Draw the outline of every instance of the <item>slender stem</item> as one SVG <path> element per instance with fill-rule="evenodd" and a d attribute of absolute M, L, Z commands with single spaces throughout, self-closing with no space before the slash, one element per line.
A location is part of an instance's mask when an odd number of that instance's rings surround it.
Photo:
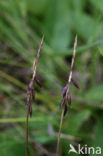
<path fill-rule="evenodd" d="M 28 105 L 27 109 L 26 122 L 26 156 L 28 156 L 28 123 L 29 111 L 29 107 Z"/>
<path fill-rule="evenodd" d="M 59 131 L 57 144 L 56 152 L 56 156 L 58 156 L 59 152 L 59 146 L 60 142 L 61 130 L 63 121 L 65 106 L 62 110 L 60 122 Z"/>

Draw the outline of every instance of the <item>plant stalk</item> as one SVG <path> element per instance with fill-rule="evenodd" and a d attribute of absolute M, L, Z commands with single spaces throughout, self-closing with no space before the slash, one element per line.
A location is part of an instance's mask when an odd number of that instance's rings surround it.
<path fill-rule="evenodd" d="M 65 106 L 62 110 L 60 122 L 59 132 L 58 137 L 57 145 L 56 152 L 56 156 L 58 156 L 59 152 L 59 147 L 61 134 L 61 130 L 63 121 Z"/>
<path fill-rule="evenodd" d="M 25 152 L 26 150 L 26 156 L 28 156 L 28 124 L 29 112 L 29 107 L 28 105 L 27 109 L 26 122 L 26 147 Z"/>

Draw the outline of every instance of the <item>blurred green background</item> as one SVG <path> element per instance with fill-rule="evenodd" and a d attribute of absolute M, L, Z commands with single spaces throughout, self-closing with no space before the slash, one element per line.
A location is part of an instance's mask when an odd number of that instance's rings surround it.
<path fill-rule="evenodd" d="M 79 84 L 80 90 L 75 89 L 71 83 L 72 109 L 68 109 L 68 114 L 65 116 L 63 124 L 60 146 L 60 156 L 68 156 L 69 144 L 75 145 L 76 149 L 78 144 L 92 146 L 94 147 L 99 146 L 103 149 L 103 1 L 101 0 L 0 0 L 0 156 L 25 156 L 25 124 L 26 110 L 25 106 L 27 86 L 32 76 L 32 67 L 42 35 L 45 34 L 45 39 L 37 69 L 37 74 L 42 83 L 43 87 L 41 88 L 36 87 L 36 102 L 32 101 L 33 111 L 33 116 L 29 120 L 29 146 L 30 156 L 53 156 L 56 150 L 56 147 L 61 111 L 59 107 L 62 98 L 61 91 L 67 82 L 70 66 L 72 55 L 74 38 L 77 33 L 78 37 L 78 44 L 77 51 L 73 73 L 73 77 Z M 77 154 L 70 153 L 69 155 L 73 156 Z"/>

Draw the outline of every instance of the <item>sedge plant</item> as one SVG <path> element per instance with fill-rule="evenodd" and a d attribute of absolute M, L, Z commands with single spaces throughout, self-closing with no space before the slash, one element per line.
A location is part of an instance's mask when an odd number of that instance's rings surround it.
<path fill-rule="evenodd" d="M 61 117 L 60 122 L 59 131 L 57 145 L 56 152 L 56 156 L 59 156 L 59 146 L 60 142 L 61 130 L 63 122 L 63 117 L 66 115 L 67 111 L 67 104 L 68 102 L 69 106 L 71 106 L 71 102 L 70 87 L 70 83 L 72 82 L 75 87 L 78 88 L 79 88 L 78 84 L 77 83 L 72 77 L 73 68 L 74 64 L 75 57 L 77 44 L 77 35 L 75 38 L 73 52 L 72 60 L 71 64 L 70 71 L 67 83 L 64 88 L 63 87 L 62 94 L 63 98 L 60 106 L 62 109 Z"/>
<path fill-rule="evenodd" d="M 43 36 L 38 50 L 37 53 L 37 55 L 34 61 L 33 66 L 33 73 L 32 78 L 28 86 L 27 92 L 26 105 L 27 109 L 26 122 L 26 156 L 28 156 L 28 122 L 29 114 L 31 118 L 32 114 L 32 110 L 31 99 L 35 100 L 35 91 L 34 80 L 41 88 L 41 85 L 36 73 L 37 66 L 40 55 L 40 53 L 44 40 L 44 36 Z"/>

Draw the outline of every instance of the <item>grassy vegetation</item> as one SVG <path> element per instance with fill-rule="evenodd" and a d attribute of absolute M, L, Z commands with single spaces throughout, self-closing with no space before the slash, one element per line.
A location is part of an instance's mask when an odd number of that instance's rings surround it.
<path fill-rule="evenodd" d="M 58 134 L 61 111 L 59 108 L 61 102 L 62 96 L 61 92 L 67 81 L 69 72 L 73 50 L 73 44 L 76 33 L 78 36 L 78 43 L 73 74 L 73 78 L 75 78 L 79 84 L 81 90 L 76 90 L 71 84 L 72 109 L 68 108 L 68 112 L 64 118 L 60 146 L 60 156 L 68 156 L 69 144 L 73 144 L 76 148 L 79 142 L 82 145 L 95 146 L 93 147 L 99 146 L 103 148 L 103 102 L 103 38 L 102 30 L 103 26 L 103 1 L 101 0 L 55 0 L 50 1 L 48 0 L 1 0 L 0 3 L 0 107 L 0 156 L 25 156 L 25 131 L 26 109 L 25 104 L 27 87 L 32 77 L 32 67 L 43 33 L 45 38 L 37 68 L 37 74 L 43 86 L 41 89 L 36 86 L 36 102 L 32 101 L 33 111 L 32 118 L 29 119 L 29 146 L 30 156 L 40 156 L 51 155 L 56 152 L 56 146 Z M 69 156 L 75 156 L 72 152 Z"/>

